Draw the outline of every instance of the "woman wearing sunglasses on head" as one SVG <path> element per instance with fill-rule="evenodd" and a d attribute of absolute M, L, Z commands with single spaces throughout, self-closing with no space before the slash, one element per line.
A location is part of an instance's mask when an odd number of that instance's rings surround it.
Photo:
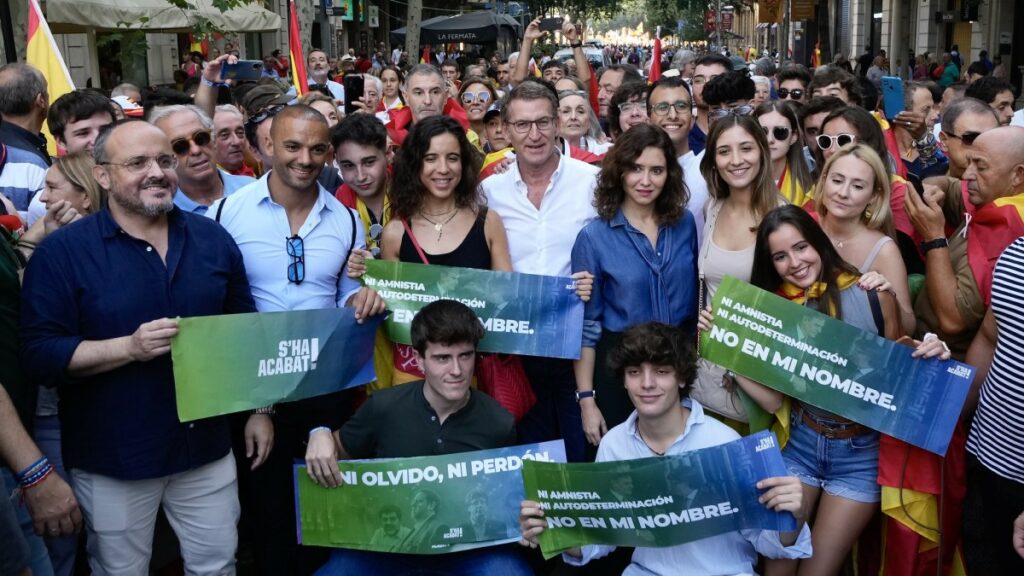
<path fill-rule="evenodd" d="M 897 160 L 890 152 L 878 121 L 867 111 L 859 107 L 853 106 L 833 111 L 823 121 L 821 131 L 817 138 L 817 166 L 822 168 L 827 160 L 842 147 L 854 143 L 863 143 L 877 153 L 885 166 L 891 189 L 890 206 L 893 217 L 893 225 L 897 232 L 897 239 L 908 273 L 924 273 L 924 266 L 917 247 L 920 241 L 915 241 L 915 231 L 906 212 L 904 200 L 908 190 L 907 181 L 896 173 Z"/>
<path fill-rule="evenodd" d="M 766 560 L 766 572 L 770 574 L 837 574 L 852 546 L 878 509 L 881 494 L 878 482 L 879 433 L 867 427 L 794 399 L 790 419 L 790 435 L 782 454 L 789 472 L 799 477 L 803 488 L 803 515 L 810 519 L 814 555 L 804 560 Z M 751 283 L 763 289 L 879 336 L 894 340 L 902 335 L 894 300 L 888 293 L 865 290 L 857 284 L 859 272 L 838 254 L 832 242 L 806 211 L 791 205 L 777 208 L 766 215 L 758 227 Z M 919 361 L 929 358 L 949 359 L 950 353 L 944 342 L 929 334 L 912 354 Z M 709 330 L 713 323 L 712 313 L 703 310 L 699 320 L 699 329 Z"/>
<path fill-rule="evenodd" d="M 906 333 L 914 333 L 916 324 L 907 278 L 906 268 L 895 240 L 890 203 L 891 187 L 882 161 L 874 150 L 864 144 L 848 144 L 831 155 L 824 167 L 816 189 L 814 207 L 822 228 L 832 241 L 841 257 L 858 268 L 862 275 L 860 285 L 865 288 L 891 291 L 898 304 L 902 329 Z"/>
<path fill-rule="evenodd" d="M 707 184 L 711 199 L 705 208 L 705 223 L 698 258 L 698 303 L 701 308 L 709 306 L 718 287 L 725 276 L 730 275 L 742 280 L 748 280 L 754 257 L 755 231 L 766 213 L 787 202 L 780 195 L 772 178 L 768 142 L 760 125 L 752 117 L 727 114 L 712 123 L 700 169 Z M 737 389 L 738 385 L 760 407 L 771 414 L 782 405 L 782 395 L 700 358 L 698 364 L 698 374 L 691 395 L 708 409 L 733 421 L 742 429 L 749 418 Z"/>
<path fill-rule="evenodd" d="M 780 193 L 791 203 L 802 206 L 809 200 L 807 193 L 812 187 L 813 183 L 803 152 L 802 138 L 800 133 L 798 115 L 795 105 L 785 101 L 768 101 L 757 107 L 754 113 L 767 138 L 771 158 L 772 176 Z"/>
<path fill-rule="evenodd" d="M 633 408 L 620 379 L 617 383 L 606 367 L 607 354 L 621 341 L 622 332 L 636 324 L 655 321 L 674 326 L 692 336 L 697 309 L 696 232 L 693 216 L 685 207 L 689 197 L 671 140 L 661 128 L 653 125 L 639 125 L 622 134 L 605 159 L 595 192 L 594 202 L 599 218 L 584 227 L 577 237 L 572 252 L 572 272 L 587 271 L 594 275 L 593 291 L 584 313 L 584 334 L 580 359 L 574 363 L 578 399 L 591 460 L 604 433 L 627 419 Z"/>
<path fill-rule="evenodd" d="M 485 115 L 488 109 L 495 101 L 496 97 L 494 89 L 483 78 L 468 78 L 462 85 L 458 93 L 458 100 L 466 112 L 472 130 L 478 135 L 486 135 Z"/>

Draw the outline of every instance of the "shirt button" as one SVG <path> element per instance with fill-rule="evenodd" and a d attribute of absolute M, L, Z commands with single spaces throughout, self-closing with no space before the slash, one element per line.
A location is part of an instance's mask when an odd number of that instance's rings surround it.
<path fill-rule="evenodd" d="M 151 246 L 147 246 L 146 251 L 148 252 L 152 252 L 152 248 Z"/>
<path fill-rule="evenodd" d="M 190 423 L 189 426 L 190 429 L 194 429 L 195 425 L 194 423 Z"/>
<path fill-rule="evenodd" d="M 436 421 L 436 416 L 431 416 L 431 421 Z"/>
<path fill-rule="evenodd" d="M 437 444 L 442 444 L 443 442 L 444 441 L 440 438 L 437 439 Z"/>

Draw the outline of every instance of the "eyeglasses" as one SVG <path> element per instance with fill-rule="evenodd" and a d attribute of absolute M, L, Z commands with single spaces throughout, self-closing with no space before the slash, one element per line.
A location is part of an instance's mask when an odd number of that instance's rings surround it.
<path fill-rule="evenodd" d="M 212 140 L 211 130 L 198 130 L 189 137 L 177 138 L 171 141 L 171 147 L 173 152 L 180 156 L 188 154 L 191 148 L 192 142 L 201 148 L 209 145 Z"/>
<path fill-rule="evenodd" d="M 369 226 L 368 233 L 370 244 L 369 250 L 375 258 L 379 257 L 380 251 L 379 243 L 382 235 L 383 227 L 380 223 L 374 223 Z"/>
<path fill-rule="evenodd" d="M 660 116 L 667 115 L 672 108 L 679 114 L 688 113 L 692 111 L 692 105 L 690 102 L 683 100 L 678 100 L 672 103 L 666 102 L 660 102 L 652 106 L 652 111 Z"/>
<path fill-rule="evenodd" d="M 629 114 L 641 112 L 646 112 L 646 101 L 633 101 L 631 102 L 624 102 L 619 104 L 618 107 L 619 111 L 624 114 Z"/>
<path fill-rule="evenodd" d="M 777 93 L 779 99 L 785 99 L 790 98 L 798 100 L 802 98 L 805 93 L 805 91 L 801 89 L 795 89 L 791 90 L 783 88 L 778 88 Z"/>
<path fill-rule="evenodd" d="M 467 104 L 475 101 L 479 101 L 483 103 L 490 101 L 491 96 L 490 92 L 486 91 L 482 91 L 475 93 L 466 91 L 462 96 L 462 101 Z"/>
<path fill-rule="evenodd" d="M 754 107 L 748 104 L 744 104 L 733 108 L 722 108 L 711 111 L 708 117 L 712 120 L 719 120 L 727 117 L 731 115 L 734 116 L 748 116 L 753 113 Z"/>
<path fill-rule="evenodd" d="M 947 136 L 952 138 L 959 139 L 966 145 L 970 146 L 982 134 L 979 132 L 975 132 L 969 131 L 959 135 L 951 133 L 946 133 Z"/>
<path fill-rule="evenodd" d="M 264 109 L 258 113 L 249 117 L 246 124 L 254 125 L 258 125 L 267 119 L 272 117 L 285 108 L 285 105 L 275 105 Z"/>
<path fill-rule="evenodd" d="M 771 134 L 776 141 L 783 141 L 788 140 L 791 134 L 791 129 L 787 127 L 779 126 L 772 127 L 762 126 L 763 131 L 766 135 Z"/>
<path fill-rule="evenodd" d="M 847 145 L 855 141 L 856 137 L 853 135 L 845 133 L 835 136 L 830 136 L 826 134 L 821 134 L 816 137 L 817 146 L 822 150 L 828 150 L 834 146 L 832 145 L 837 145 L 840 147 Z"/>
<path fill-rule="evenodd" d="M 163 154 L 155 156 L 139 156 L 131 158 L 124 162 L 101 162 L 98 164 L 121 167 L 133 173 L 141 173 L 147 171 L 155 160 L 160 170 L 173 170 L 178 166 L 178 161 L 176 157 L 168 154 Z"/>
<path fill-rule="evenodd" d="M 287 254 L 292 258 L 292 262 L 287 266 L 287 275 L 288 281 L 299 285 L 304 279 L 304 249 L 303 240 L 298 234 L 290 237 L 286 238 L 286 246 Z"/>
<path fill-rule="evenodd" d="M 543 117 L 538 119 L 530 121 L 526 120 L 515 121 L 511 121 L 507 123 L 517 134 L 528 134 L 534 125 L 541 132 L 545 132 L 551 129 L 554 125 L 555 121 L 555 117 Z"/>

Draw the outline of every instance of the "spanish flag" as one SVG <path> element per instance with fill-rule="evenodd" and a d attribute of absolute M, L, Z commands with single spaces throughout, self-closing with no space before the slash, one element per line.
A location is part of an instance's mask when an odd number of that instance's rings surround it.
<path fill-rule="evenodd" d="M 649 76 L 649 83 L 653 84 L 659 80 L 662 74 L 662 50 L 660 38 L 660 25 L 656 29 Z"/>
<path fill-rule="evenodd" d="M 967 257 L 980 293 L 987 307 L 990 303 L 993 271 L 997 260 L 1007 246 L 1017 238 L 1024 235 L 1024 195 L 997 198 L 992 202 L 977 209 L 968 221 L 967 228 Z"/>
<path fill-rule="evenodd" d="M 421 64 L 431 64 L 431 53 L 430 46 L 426 45 L 423 49 L 420 61 Z"/>
<path fill-rule="evenodd" d="M 816 43 L 814 52 L 812 60 L 812 68 L 816 68 L 821 66 L 821 60 L 820 37 Z"/>
<path fill-rule="evenodd" d="M 308 91 L 308 75 L 305 66 L 305 60 L 302 49 L 301 37 L 299 33 L 299 23 L 295 4 L 294 0 L 289 0 L 289 58 L 291 65 L 291 73 L 296 92 L 298 96 L 304 96 Z"/>
<path fill-rule="evenodd" d="M 56 45 L 47 23 L 36 0 L 29 0 L 26 57 L 27 63 L 41 71 L 47 82 L 47 90 L 51 104 L 60 97 L 74 90 L 74 86 L 68 70 Z M 44 123 L 42 130 L 47 139 L 48 151 L 51 156 L 57 156 L 56 142 L 49 132 L 48 126 Z"/>

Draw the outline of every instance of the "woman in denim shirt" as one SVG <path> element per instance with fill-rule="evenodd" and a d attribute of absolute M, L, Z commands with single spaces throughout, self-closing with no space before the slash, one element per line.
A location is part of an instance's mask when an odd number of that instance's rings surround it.
<path fill-rule="evenodd" d="M 616 383 L 607 371 L 604 359 L 626 329 L 640 323 L 655 321 L 679 327 L 688 333 L 692 332 L 697 312 L 696 231 L 693 215 L 684 208 L 689 197 L 670 138 L 662 129 L 653 125 L 636 125 L 622 134 L 605 159 L 595 193 L 594 204 L 599 216 L 579 233 L 572 252 L 572 272 L 588 271 L 594 275 L 593 293 L 585 308 L 584 333 L 580 358 L 574 366 L 584 430 L 589 443 L 596 447 L 608 429 L 624 421 L 633 409 L 621 381 Z"/>

